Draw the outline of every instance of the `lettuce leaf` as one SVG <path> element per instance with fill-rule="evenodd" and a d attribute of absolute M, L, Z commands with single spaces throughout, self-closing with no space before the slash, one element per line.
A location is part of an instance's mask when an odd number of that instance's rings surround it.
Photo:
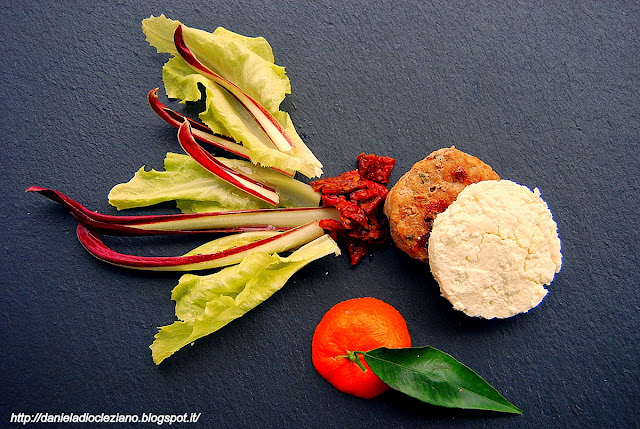
<path fill-rule="evenodd" d="M 311 262 L 332 253 L 338 255 L 340 251 L 336 244 L 327 234 L 299 248 L 285 258 L 277 254 L 255 253 L 248 256 L 239 264 L 225 268 L 211 275 L 201 276 L 190 274 L 183 275 L 172 292 L 172 298 L 176 303 L 176 315 L 179 320 L 170 325 L 160 327 L 151 346 L 153 360 L 157 365 L 183 347 L 202 337 L 214 332 L 236 319 L 242 316 L 281 289 L 293 274 Z"/>
<path fill-rule="evenodd" d="M 271 47 L 264 38 L 249 38 L 219 27 L 212 33 L 183 26 L 185 41 L 194 54 L 209 68 L 234 83 L 268 110 L 281 124 L 296 146 L 289 154 L 276 149 L 257 123 L 231 94 L 193 69 L 178 55 L 173 42 L 173 34 L 180 22 L 162 16 L 143 19 L 142 28 L 148 42 L 160 52 L 173 55 L 163 67 L 163 80 L 168 97 L 179 99 L 183 102 L 201 100 L 203 87 L 206 98 L 206 107 L 199 118 L 214 131 L 234 138 L 249 149 L 251 160 L 264 166 L 298 171 L 308 177 L 319 177 L 322 173 L 322 165 L 300 138 L 288 114 L 279 110 L 280 104 L 291 91 L 290 82 L 283 67 L 276 65 Z"/>
<path fill-rule="evenodd" d="M 109 194 L 109 203 L 119 210 L 123 209 L 148 206 L 177 199 L 179 208 L 185 212 L 198 212 L 216 210 L 250 209 L 269 208 L 269 204 L 240 190 L 214 175 L 189 156 L 168 152 L 165 158 L 163 171 L 139 169 L 129 182 L 119 184 L 112 188 Z M 309 185 L 267 168 L 257 166 L 248 161 L 222 158 L 218 158 L 221 162 L 255 180 L 269 183 L 274 186 L 280 198 L 280 207 L 299 207 L 318 206 L 321 197 Z"/>

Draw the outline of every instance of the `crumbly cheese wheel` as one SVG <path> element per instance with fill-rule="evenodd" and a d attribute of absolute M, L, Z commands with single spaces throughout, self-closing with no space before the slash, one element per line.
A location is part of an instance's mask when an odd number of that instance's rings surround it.
<path fill-rule="evenodd" d="M 531 191 L 526 187 L 507 180 L 494 181 L 484 181 L 467 186 L 447 209 L 435 218 L 429 241 L 430 268 L 439 285 L 442 295 L 450 301 L 454 308 L 474 317 L 493 318 L 506 318 L 525 312 L 538 305 L 548 292 L 543 285 L 549 285 L 561 267 L 561 247 L 556 224 L 547 205 L 542 199 L 538 190 Z"/>

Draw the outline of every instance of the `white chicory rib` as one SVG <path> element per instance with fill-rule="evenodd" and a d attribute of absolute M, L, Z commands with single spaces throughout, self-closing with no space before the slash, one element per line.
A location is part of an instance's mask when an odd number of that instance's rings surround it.
<path fill-rule="evenodd" d="M 174 44 L 181 58 L 194 69 L 225 89 L 234 96 L 239 103 L 244 107 L 257 123 L 278 150 L 288 152 L 295 148 L 295 145 L 282 126 L 267 109 L 232 82 L 207 67 L 191 50 L 186 44 L 183 35 L 183 26 L 179 24 L 174 33 Z"/>
<path fill-rule="evenodd" d="M 331 219 L 338 220 L 340 215 L 335 208 L 313 207 L 269 209 L 244 210 L 180 214 L 124 216 L 120 215 L 105 215 L 88 209 L 73 199 L 54 189 L 33 186 L 28 188 L 26 192 L 37 192 L 46 197 L 61 204 L 71 211 L 75 218 L 89 229 L 106 234 L 123 235 L 142 235 L 183 234 L 203 232 L 234 232 L 264 230 L 284 230 L 300 226 L 313 221 L 325 219 Z"/>
<path fill-rule="evenodd" d="M 236 155 L 244 159 L 250 160 L 249 150 L 229 137 L 214 133 L 210 128 L 203 124 L 181 114 L 169 108 L 160 102 L 158 96 L 158 92 L 159 88 L 155 88 L 149 91 L 147 98 L 149 105 L 158 115 L 162 119 L 167 123 L 177 129 L 182 125 L 185 120 L 189 121 L 192 127 L 192 134 L 195 139 Z M 278 171 L 291 177 L 295 176 L 295 171 L 273 168 Z"/>

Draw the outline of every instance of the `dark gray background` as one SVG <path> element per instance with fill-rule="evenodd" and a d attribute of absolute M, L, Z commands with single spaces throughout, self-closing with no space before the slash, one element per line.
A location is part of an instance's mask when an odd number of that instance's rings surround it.
<path fill-rule="evenodd" d="M 170 413 L 201 412 L 203 427 L 507 427 L 639 427 L 639 311 L 638 238 L 640 7 L 637 1 L 455 2 L 212 1 L 145 2 L 59 1 L 3 1 L 0 6 L 1 184 L 0 404 L 0 427 L 8 424 L 12 413 Z M 220 25 L 247 36 L 265 36 L 274 48 L 277 63 L 286 66 L 294 91 L 282 106 L 291 113 L 298 130 L 332 176 L 353 167 L 356 154 L 363 151 L 398 158 L 392 181 L 431 151 L 451 145 L 482 158 L 503 177 L 540 190 L 554 213 L 563 242 L 564 264 L 542 305 L 527 314 L 501 321 L 480 321 L 455 312 L 440 295 L 427 269 L 390 247 L 379 251 L 352 270 L 343 258 L 324 258 L 301 271 L 286 287 L 254 311 L 155 367 L 148 351 L 157 327 L 174 321 L 170 292 L 180 275 L 133 272 L 103 264 L 85 253 L 75 237 L 75 221 L 62 209 L 38 195 L 23 192 L 30 184 L 57 188 L 95 210 L 114 214 L 106 199 L 110 187 L 129 179 L 142 164 L 160 169 L 165 151 L 179 151 L 174 132 L 146 106 L 146 91 L 161 84 L 161 67 L 166 58 L 147 45 L 139 26 L 142 18 L 163 13 L 192 27 L 211 30 Z M 391 392 L 369 401 L 341 394 L 317 375 L 310 361 L 310 340 L 316 324 L 330 307 L 343 299 L 370 295 L 391 303 L 405 316 L 415 345 L 432 345 L 448 352 L 479 372 L 524 412 L 522 416 L 438 409 Z M 131 253 L 177 254 L 203 239 L 114 239 L 109 243 Z"/>

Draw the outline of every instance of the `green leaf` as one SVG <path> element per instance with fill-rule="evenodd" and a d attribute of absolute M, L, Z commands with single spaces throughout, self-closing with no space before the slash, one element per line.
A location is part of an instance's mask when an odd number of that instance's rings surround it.
<path fill-rule="evenodd" d="M 333 253 L 337 255 L 340 253 L 338 246 L 327 234 L 297 249 L 287 257 L 274 254 L 256 252 L 245 257 L 241 263 L 223 269 L 213 274 L 203 276 L 188 274 L 181 277 L 178 284 L 172 291 L 172 298 L 176 303 L 176 316 L 180 319 L 169 325 L 160 327 L 151 346 L 153 361 L 158 364 L 182 348 L 200 338 L 218 330 L 234 320 L 239 318 L 263 302 L 283 287 L 292 275 L 313 261 Z M 220 241 L 215 246 L 221 246 Z"/>
<path fill-rule="evenodd" d="M 251 160 L 260 165 L 298 171 L 310 178 L 322 175 L 322 165 L 298 135 L 288 114 L 278 109 L 286 95 L 291 93 L 291 85 L 284 68 L 275 64 L 272 49 L 263 37 L 249 38 L 219 27 L 212 33 L 183 26 L 185 40 L 191 51 L 208 67 L 235 84 L 269 111 L 282 126 L 296 146 L 290 153 L 284 153 L 276 149 L 253 118 L 231 94 L 192 68 L 178 55 L 173 42 L 173 33 L 180 23 L 162 15 L 143 20 L 142 28 L 148 42 L 160 52 L 175 55 L 163 66 L 163 80 L 168 98 L 177 98 L 182 102 L 199 100 L 202 95 L 201 88 L 206 89 L 205 110 L 199 118 L 214 131 L 232 137 L 249 149 Z"/>
<path fill-rule="evenodd" d="M 425 402 L 434 405 L 453 408 L 476 409 L 521 414 L 520 410 L 508 401 L 496 390 L 475 372 L 451 356 L 433 347 L 410 348 L 396 349 L 378 348 L 367 352 L 360 352 L 371 369 L 381 380 L 392 388 Z"/>
<path fill-rule="evenodd" d="M 186 212 L 203 211 L 213 208 L 217 210 L 250 209 L 267 208 L 269 204 L 241 191 L 208 171 L 190 156 L 168 152 L 164 161 L 164 171 L 151 170 L 147 171 L 144 167 L 140 168 L 129 182 L 118 184 L 109 192 L 109 202 L 119 210 L 138 207 L 143 207 L 174 200 L 184 202 L 177 206 Z M 248 161 L 217 157 L 219 161 L 251 178 L 274 186 L 280 198 L 280 207 L 298 207 L 317 206 L 321 197 L 307 184 L 272 170 L 255 165 Z"/>

